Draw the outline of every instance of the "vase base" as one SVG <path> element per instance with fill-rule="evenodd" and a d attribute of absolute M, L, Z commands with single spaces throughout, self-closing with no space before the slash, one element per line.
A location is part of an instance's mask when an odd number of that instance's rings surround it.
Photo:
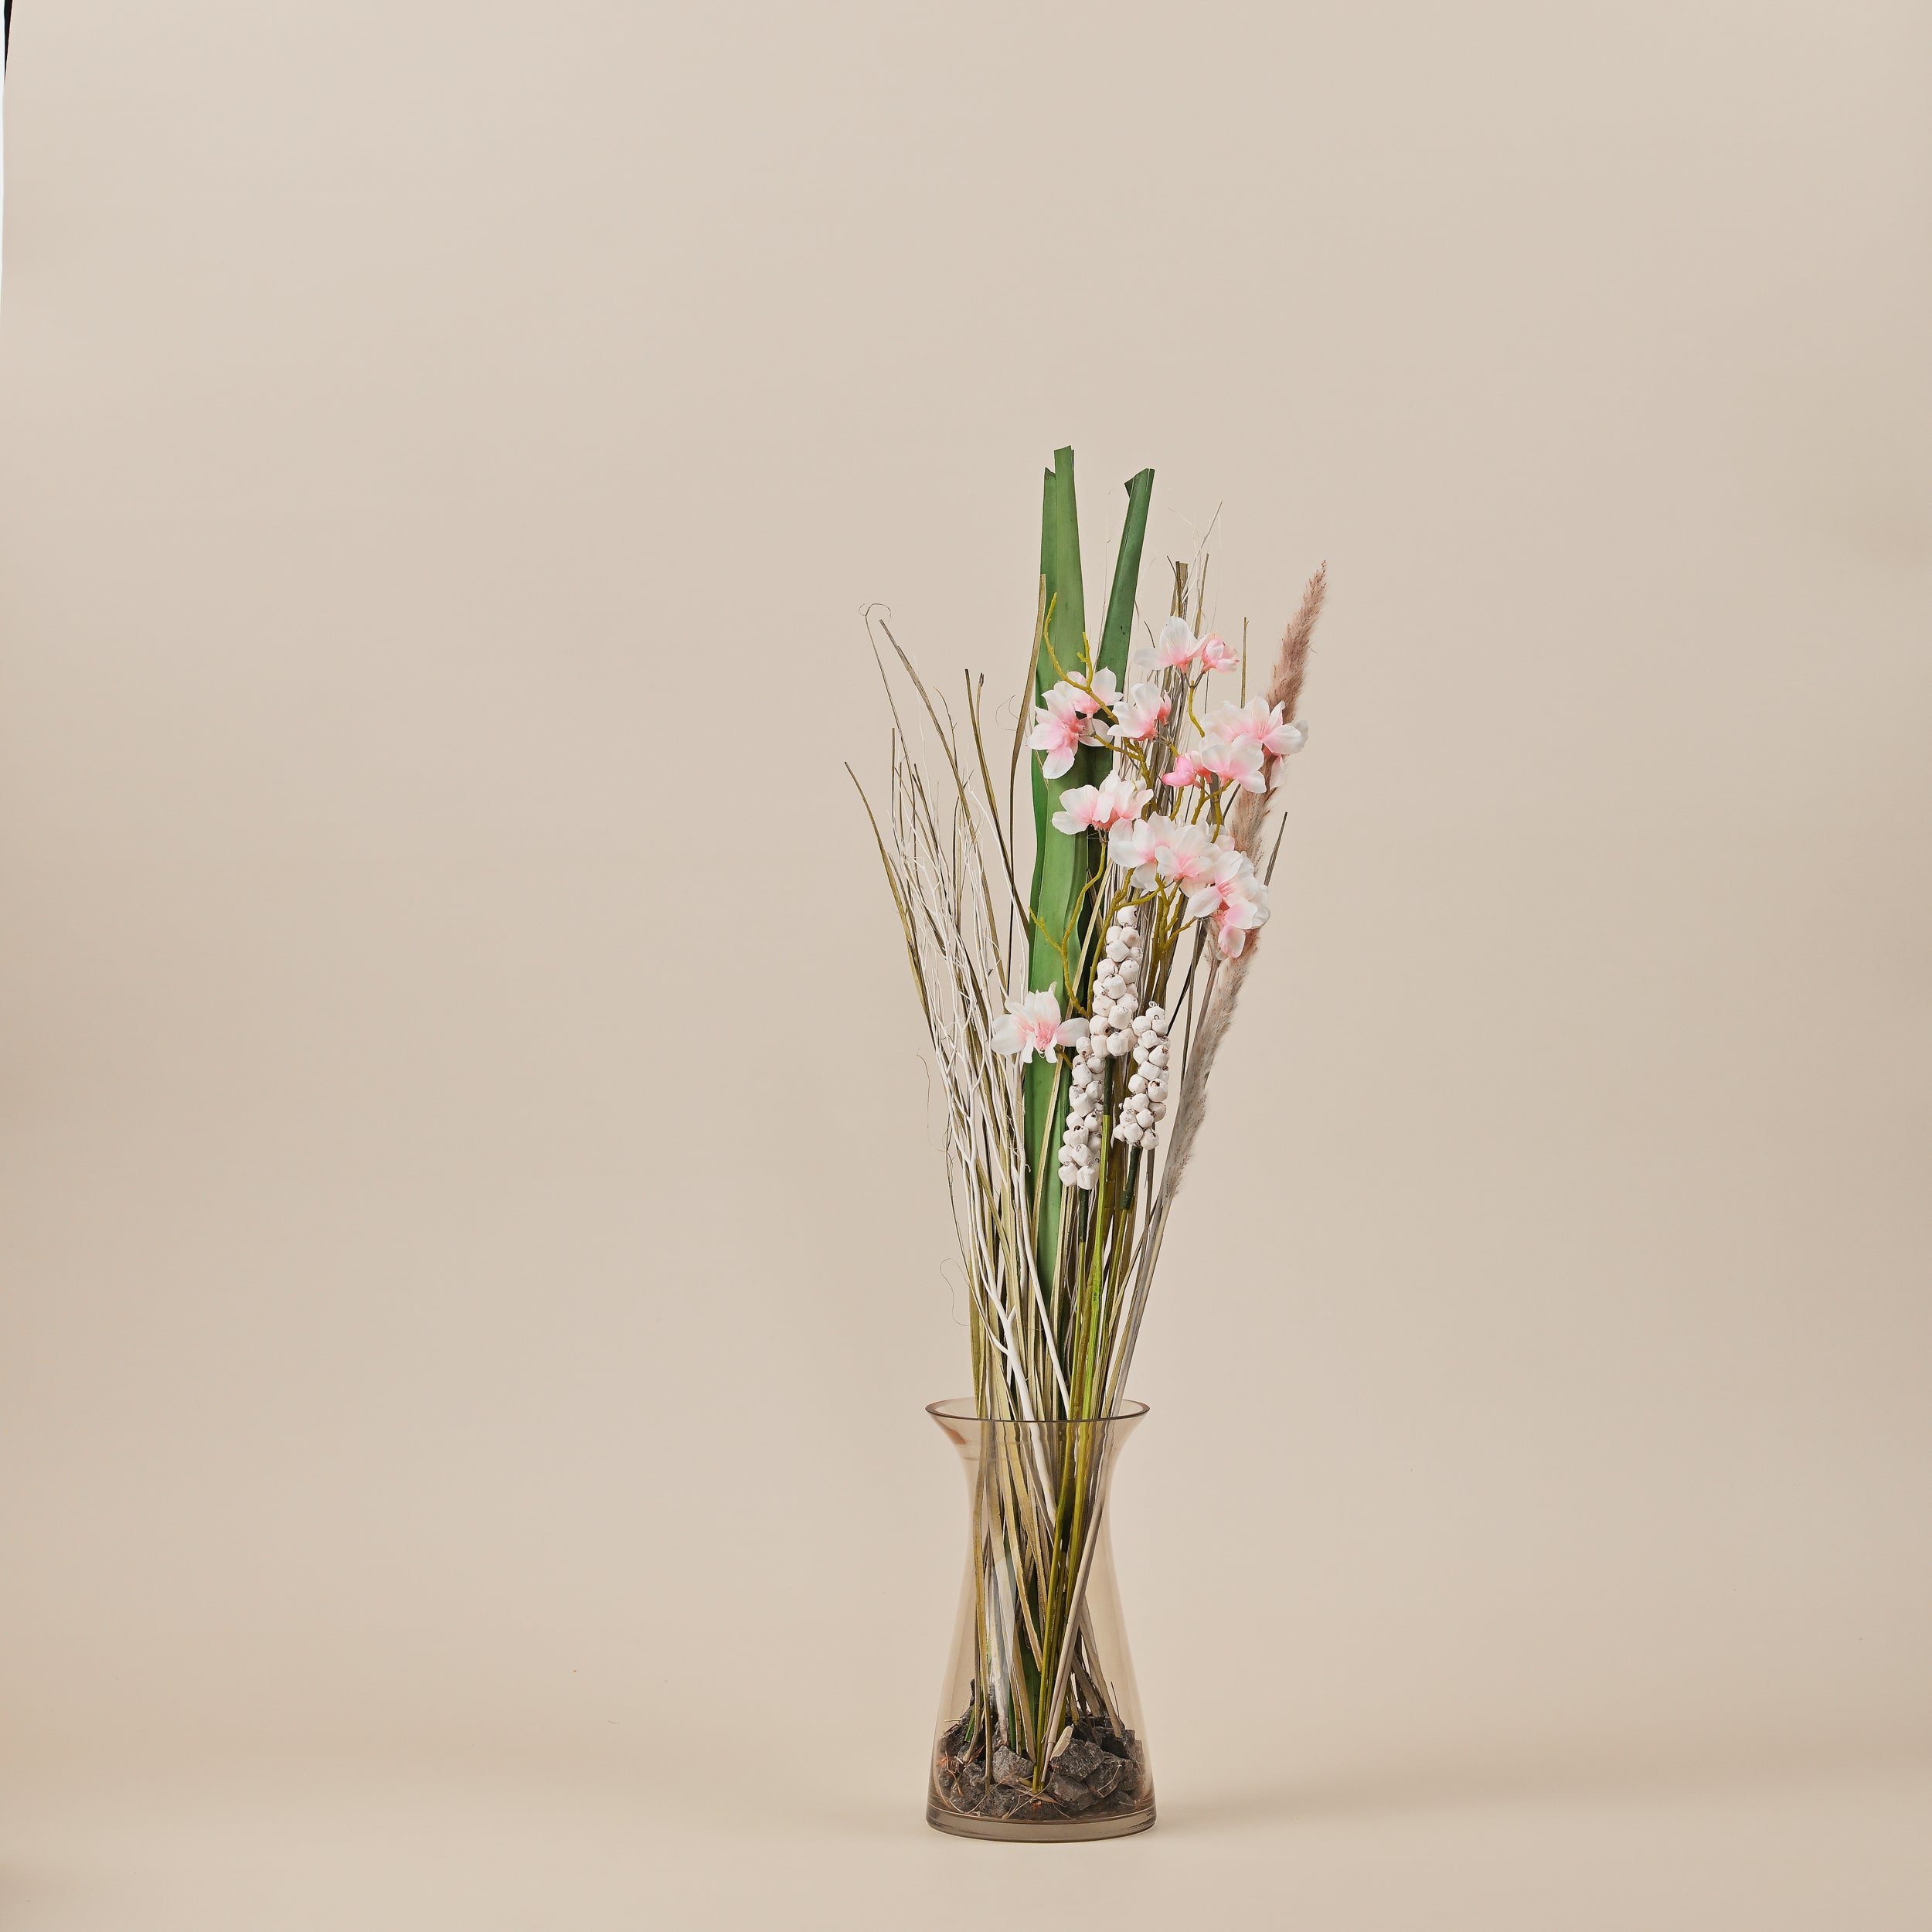
<path fill-rule="evenodd" d="M 948 1834 L 981 1840 L 1043 1843 L 1060 1843 L 1117 1838 L 1145 1831 L 1155 1822 L 1155 1809 L 1151 1804 L 1135 1811 L 1091 1819 L 1073 1818 L 1054 1820 L 1020 1821 L 975 1817 L 928 1803 L 926 1820 L 933 1828 Z"/>

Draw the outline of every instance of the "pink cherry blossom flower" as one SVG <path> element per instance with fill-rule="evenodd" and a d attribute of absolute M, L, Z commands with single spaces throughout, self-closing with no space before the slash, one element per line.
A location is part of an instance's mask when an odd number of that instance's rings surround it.
<path fill-rule="evenodd" d="M 1230 671 L 1237 668 L 1240 661 L 1238 653 L 1216 634 L 1202 640 L 1200 648 L 1201 662 L 1206 669 L 1216 672 Z"/>
<path fill-rule="evenodd" d="M 1120 704 L 1120 692 L 1114 672 L 1110 669 L 1103 668 L 1094 675 L 1088 682 L 1090 688 L 1090 699 L 1098 706 L 1113 712 Z"/>
<path fill-rule="evenodd" d="M 1120 701 L 1114 673 L 1105 668 L 1094 675 L 1085 686 L 1063 679 L 1052 687 L 1035 716 L 1030 747 L 1045 754 L 1044 775 L 1050 779 L 1061 776 L 1070 767 L 1080 747 L 1101 744 L 1107 729 L 1097 716 L 1104 709 L 1111 712 Z"/>
<path fill-rule="evenodd" d="M 1049 780 L 1062 776 L 1070 767 L 1079 747 L 1098 742 L 1091 724 L 1097 705 L 1085 691 L 1063 682 L 1053 686 L 1034 717 L 1034 726 L 1029 742 L 1032 750 L 1044 754 L 1043 774 Z"/>
<path fill-rule="evenodd" d="M 1206 727 L 1209 734 L 1230 742 L 1248 740 L 1257 743 L 1270 757 L 1284 757 L 1301 749 L 1306 740 L 1306 727 L 1300 723 L 1284 723 L 1280 704 L 1270 708 L 1259 696 L 1243 706 L 1224 703 L 1209 715 Z"/>
<path fill-rule="evenodd" d="M 1198 825 L 1158 820 L 1151 821 L 1164 827 L 1158 845 L 1157 863 L 1159 879 L 1178 887 L 1185 894 L 1193 895 L 1209 883 L 1223 850 L 1211 842 L 1205 829 Z"/>
<path fill-rule="evenodd" d="M 1206 917 L 1213 922 L 1218 949 L 1224 957 L 1237 957 L 1244 947 L 1247 934 L 1265 923 L 1269 915 L 1266 886 L 1257 878 L 1249 857 L 1229 845 L 1216 845 L 1211 862 L 1189 892 L 1183 915 L 1189 921 Z"/>
<path fill-rule="evenodd" d="M 1185 753 L 1179 753 L 1162 779 L 1163 784 L 1178 788 L 1195 785 L 1204 774 L 1204 767 L 1196 757 Z"/>
<path fill-rule="evenodd" d="M 1061 809 L 1053 814 L 1052 821 L 1056 828 L 1070 836 L 1111 821 L 1105 816 L 1110 808 L 1098 787 L 1089 785 L 1070 789 L 1061 794 Z"/>
<path fill-rule="evenodd" d="M 1178 617 L 1169 617 L 1159 633 L 1153 662 L 1160 668 L 1184 668 L 1191 672 L 1199 665 L 1202 641 L 1195 638 L 1184 620 Z"/>
<path fill-rule="evenodd" d="M 1119 708 L 1118 720 L 1111 735 L 1114 743 L 1145 743 L 1151 740 L 1172 711 L 1172 702 L 1160 687 L 1150 682 L 1133 685 L 1123 706 Z"/>
<path fill-rule="evenodd" d="M 1211 847 L 1207 861 L 1191 883 L 1183 915 L 1189 921 L 1210 915 L 1224 906 L 1231 894 L 1244 893 L 1243 868 L 1250 878 L 1253 867 L 1244 855 L 1230 845 L 1217 842 Z"/>
<path fill-rule="evenodd" d="M 990 1042 L 995 1050 L 1004 1053 L 1019 1053 L 1022 1065 L 1027 1063 L 1036 1053 L 1043 1057 L 1052 1056 L 1059 1047 L 1074 1045 L 1086 1037 L 1088 1022 L 1077 1019 L 1061 1022 L 1056 997 L 1050 988 L 1007 999 L 1005 1013 L 994 1022 Z"/>
<path fill-rule="evenodd" d="M 1157 815 L 1148 819 L 1117 822 L 1109 834 L 1109 859 L 1114 866 L 1133 876 L 1133 883 L 1141 889 L 1149 889 L 1157 883 L 1158 859 L 1166 836 L 1173 829 L 1173 821 Z"/>
<path fill-rule="evenodd" d="M 1152 799 L 1152 791 L 1137 784 L 1131 771 L 1117 769 L 1104 781 L 1100 790 L 1107 807 L 1107 815 L 1097 822 L 1104 826 L 1134 820 Z"/>
<path fill-rule="evenodd" d="M 1110 774 L 1098 787 L 1090 786 L 1071 789 L 1062 794 L 1062 810 L 1054 815 L 1053 822 L 1058 829 L 1070 835 L 1087 829 L 1105 830 L 1118 823 L 1134 819 L 1151 797 L 1151 791 L 1135 786 L 1130 777 L 1117 772 Z"/>
<path fill-rule="evenodd" d="M 1243 951 L 1248 932 L 1266 923 L 1269 912 L 1265 903 L 1233 902 L 1213 917 L 1213 923 L 1215 928 L 1217 947 L 1223 958 L 1237 957 Z"/>
<path fill-rule="evenodd" d="M 1202 742 L 1193 754 L 1192 762 L 1196 771 L 1257 794 L 1264 791 L 1266 784 L 1262 771 L 1263 754 L 1260 745 L 1252 739 L 1228 740 L 1210 736 Z"/>

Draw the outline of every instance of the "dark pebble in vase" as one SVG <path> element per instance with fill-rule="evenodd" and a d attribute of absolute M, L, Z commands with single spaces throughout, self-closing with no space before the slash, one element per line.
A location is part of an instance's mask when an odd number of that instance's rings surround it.
<path fill-rule="evenodd" d="M 1053 1800 L 1067 1812 L 1077 1814 L 1087 1810 L 1097 1802 L 1097 1794 L 1085 1784 L 1073 1778 L 1056 1773 L 1049 1777 L 1047 1788 Z"/>

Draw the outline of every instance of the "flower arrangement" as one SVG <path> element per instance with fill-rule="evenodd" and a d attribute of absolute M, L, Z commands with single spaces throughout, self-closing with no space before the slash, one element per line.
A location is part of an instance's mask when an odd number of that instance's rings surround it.
<path fill-rule="evenodd" d="M 1257 951 L 1279 843 L 1263 858 L 1262 834 L 1286 763 L 1307 741 L 1298 706 L 1326 572 L 1310 579 L 1263 689 L 1250 696 L 1246 656 L 1203 628 L 1205 558 L 1176 563 L 1165 622 L 1137 621 L 1136 599 L 1153 472 L 1132 478 L 1111 593 L 1097 638 L 1086 624 L 1071 450 L 1062 449 L 1045 479 L 1040 579 L 1028 691 L 999 783 L 990 756 L 984 677 L 967 678 L 962 721 L 929 687 L 882 620 L 880 663 L 894 717 L 885 812 L 868 807 L 940 1080 L 951 1196 L 968 1291 L 975 1403 L 988 1440 L 978 1455 L 971 1684 L 940 1736 L 934 1788 L 942 1811 L 1049 1823 L 1151 1804 L 1144 1755 L 1121 1712 L 1088 1600 L 1109 1447 L 1168 1221 L 1203 1120 L 1209 1077 Z M 1030 794 L 1031 881 L 1023 892 L 1017 795 L 1022 762 Z M 1104 1794 L 1065 1768 L 1099 1752 Z"/>

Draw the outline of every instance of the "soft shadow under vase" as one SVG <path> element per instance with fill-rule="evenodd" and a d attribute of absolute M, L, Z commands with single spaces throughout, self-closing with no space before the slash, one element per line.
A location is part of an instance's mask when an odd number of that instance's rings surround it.
<path fill-rule="evenodd" d="M 936 1730 L 926 1816 L 935 1828 L 967 1837 L 1019 1841 L 1066 1842 L 1125 1835 L 1150 1827 L 1155 1818 L 1151 1771 L 1111 1556 L 1107 1503 L 1114 1464 L 1121 1445 L 1148 1410 L 1130 1403 L 1111 1417 L 1039 1423 L 981 1417 L 971 1400 L 934 1403 L 928 1410 L 957 1448 L 964 1466 L 971 1510 L 964 1585 Z"/>

